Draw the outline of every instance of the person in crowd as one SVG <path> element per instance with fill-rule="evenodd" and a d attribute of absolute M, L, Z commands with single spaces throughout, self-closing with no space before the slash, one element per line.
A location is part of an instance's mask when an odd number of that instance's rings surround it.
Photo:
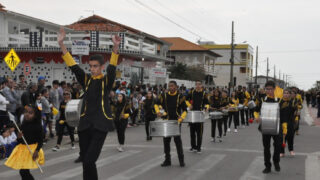
<path fill-rule="evenodd" d="M 234 132 L 237 133 L 238 131 L 237 127 L 239 126 L 239 113 L 238 108 L 237 108 L 239 104 L 239 100 L 236 95 L 236 92 L 235 91 L 231 93 L 231 97 L 229 103 L 229 108 L 230 106 L 229 111 L 229 127 L 227 131 L 230 132 L 231 130 L 231 124 L 233 120 L 234 123 Z"/>
<path fill-rule="evenodd" d="M 152 91 L 149 90 L 147 94 L 146 98 L 143 102 L 143 106 L 145 119 L 145 124 L 146 136 L 146 140 L 148 141 L 152 140 L 152 137 L 150 135 L 150 122 L 155 120 L 155 119 L 157 115 L 154 107 L 156 103 L 156 100 L 153 95 Z"/>
<path fill-rule="evenodd" d="M 46 132 L 47 126 L 50 134 L 53 134 L 52 127 L 52 120 L 53 122 L 51 111 L 52 104 L 50 104 L 49 99 L 49 92 L 46 88 L 41 91 L 41 95 L 40 102 L 42 106 L 42 117 L 44 129 L 44 144 L 47 140 L 46 136 Z"/>
<path fill-rule="evenodd" d="M 274 151 L 273 156 L 273 163 L 276 171 L 279 172 L 280 170 L 280 159 L 281 145 L 282 133 L 277 134 L 279 135 L 270 135 L 262 134 L 262 138 L 264 150 L 264 162 L 265 168 L 262 172 L 266 174 L 271 172 L 271 167 L 272 165 L 270 160 L 271 158 L 270 146 L 271 140 L 272 138 L 273 140 Z M 255 119 L 257 122 L 261 122 L 259 113 L 261 112 L 262 103 L 266 102 L 267 103 L 276 103 L 280 101 L 280 98 L 276 97 L 274 92 L 275 90 L 275 84 L 273 81 L 269 81 L 265 83 L 266 95 L 265 97 L 261 96 L 260 95 L 260 99 L 257 99 L 256 104 L 257 106 L 254 113 Z M 282 122 L 280 122 L 280 132 L 282 132 Z M 259 129 L 261 129 L 261 125 L 260 124 Z"/>
<path fill-rule="evenodd" d="M 130 105 L 126 98 L 125 94 L 121 93 L 120 92 L 117 96 L 117 102 L 113 105 L 112 109 L 114 120 L 115 127 L 117 132 L 119 146 L 117 148 L 119 152 L 123 152 L 124 150 L 125 137 L 125 133 L 128 123 L 128 119 L 130 115 Z"/>
<path fill-rule="evenodd" d="M 30 104 L 35 105 L 36 99 L 35 95 L 37 91 L 38 87 L 37 84 L 33 83 L 30 83 L 27 89 L 28 90 L 24 92 L 21 97 L 21 103 L 22 107 L 26 107 L 25 106 Z"/>
<path fill-rule="evenodd" d="M 21 132 L 19 132 L 17 136 L 17 140 L 19 144 L 15 147 L 13 151 L 5 163 L 6 166 L 19 171 L 21 178 L 24 180 L 35 179 L 30 172 L 30 169 L 34 169 L 38 168 L 36 161 L 41 165 L 43 165 L 45 160 L 44 159 L 44 153 L 42 149 L 43 141 L 42 129 L 41 120 L 41 113 L 39 109 L 34 105 L 25 105 L 24 119 L 21 126 Z M 32 154 L 30 152 L 27 146 L 28 145 L 31 150 Z M 23 135 L 26 142 L 22 140 Z"/>
<path fill-rule="evenodd" d="M 40 93 L 41 93 L 41 91 L 45 88 L 46 78 L 43 76 L 39 76 L 38 79 L 38 88 L 37 92 Z"/>
<path fill-rule="evenodd" d="M 203 87 L 202 82 L 198 80 L 197 82 L 196 80 L 196 87 L 194 90 L 190 91 L 186 98 L 186 103 L 190 111 L 197 111 L 208 110 L 209 106 L 208 97 Z M 190 135 L 191 147 L 190 151 L 193 152 L 201 153 L 202 140 L 203 136 L 203 124 L 205 123 L 200 122 L 198 123 L 189 123 L 190 131 Z"/>
<path fill-rule="evenodd" d="M 158 116 L 159 117 L 163 116 L 165 119 L 170 120 L 178 121 L 180 124 L 186 116 L 187 114 L 187 106 L 185 100 L 185 96 L 182 95 L 178 93 L 178 87 L 176 81 L 170 81 L 169 84 L 169 92 L 161 95 L 155 108 L 156 112 Z M 161 165 L 162 167 L 171 166 L 170 144 L 172 138 L 174 138 L 174 143 L 175 141 L 179 162 L 181 167 L 185 167 L 183 148 L 182 143 L 181 136 L 177 136 L 173 137 L 164 137 L 163 139 L 164 147 L 165 159 L 163 163 Z M 163 108 L 164 112 L 165 113 L 160 113 L 159 105 Z"/>
<path fill-rule="evenodd" d="M 4 84 L 4 88 L 3 88 L 2 92 L 6 99 L 10 103 L 7 106 L 7 108 L 8 112 L 9 112 L 15 116 L 17 115 L 16 111 L 20 103 L 18 97 L 18 95 L 15 90 L 16 83 L 15 82 L 12 78 L 7 78 L 7 82 Z"/>
<path fill-rule="evenodd" d="M 222 118 L 220 119 L 211 119 L 211 140 L 212 142 L 216 142 L 216 128 L 218 128 L 218 142 L 222 142 L 222 126 L 223 120 Z M 216 88 L 213 92 L 213 94 L 210 98 L 210 111 L 221 111 L 222 109 L 222 103 L 221 92 L 217 89 Z"/>
<path fill-rule="evenodd" d="M 70 126 L 66 121 L 65 114 L 65 109 L 67 104 L 71 99 L 71 93 L 68 91 L 63 92 L 64 100 L 65 101 L 61 102 L 59 110 L 60 114 L 60 116 L 57 120 L 56 122 L 57 130 L 58 130 L 57 133 L 58 138 L 57 139 L 57 143 L 55 147 L 51 149 L 54 151 L 56 151 L 60 150 L 62 140 L 64 132 L 64 129 L 67 128 L 69 136 L 70 136 L 71 144 L 71 149 L 75 149 L 74 141 L 74 132 L 75 128 Z"/>

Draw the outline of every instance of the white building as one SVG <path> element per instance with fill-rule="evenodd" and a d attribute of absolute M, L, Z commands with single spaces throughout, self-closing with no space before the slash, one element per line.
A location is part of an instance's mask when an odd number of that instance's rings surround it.
<path fill-rule="evenodd" d="M 53 79 L 55 80 L 71 82 L 74 78 L 70 71 L 65 65 L 61 57 L 61 52 L 57 42 L 57 32 L 59 31 L 60 25 L 29 16 L 6 10 L 4 6 L 0 4 L 0 76 L 11 76 L 16 77 L 24 72 L 25 66 L 31 65 L 30 74 L 26 74 L 28 81 L 36 82 L 39 76 L 45 76 L 49 85 Z M 72 41 L 77 40 L 90 40 L 90 50 L 89 55 L 100 53 L 108 60 L 109 60 L 113 43 L 111 39 L 112 34 L 118 33 L 122 38 L 122 42 L 120 48 L 119 66 L 117 68 L 117 79 L 129 81 L 134 79 L 141 83 L 141 79 L 145 83 L 155 84 L 158 78 L 152 76 L 152 68 L 159 67 L 166 62 L 172 60 L 166 57 L 170 44 L 154 36 L 127 26 L 95 15 L 89 17 L 76 22 L 66 27 L 67 37 L 65 43 L 71 52 Z M 22 61 L 13 72 L 9 69 L 3 59 L 12 47 L 13 47 Z M 88 55 L 79 55 L 73 54 L 74 58 L 78 60 L 80 66 L 88 72 Z"/>
<path fill-rule="evenodd" d="M 240 85 L 242 86 L 246 86 L 252 81 L 253 73 L 253 48 L 248 44 L 236 44 L 234 51 L 234 62 L 233 75 L 236 86 Z M 231 65 L 230 61 L 231 55 L 231 44 L 215 44 L 212 42 L 200 42 L 199 44 L 203 47 L 211 50 L 221 55 L 223 57 L 218 58 L 215 64 L 215 68 L 216 76 L 214 79 L 216 85 L 224 87 L 229 85 L 230 79 L 230 73 Z"/>

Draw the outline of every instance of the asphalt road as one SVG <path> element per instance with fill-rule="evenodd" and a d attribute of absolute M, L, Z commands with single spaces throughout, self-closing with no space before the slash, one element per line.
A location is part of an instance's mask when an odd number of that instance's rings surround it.
<path fill-rule="evenodd" d="M 187 124 L 183 124 L 182 131 L 182 139 L 184 148 L 186 167 L 182 168 L 179 165 L 173 140 L 171 143 L 172 159 L 172 166 L 163 168 L 160 165 L 164 159 L 163 150 L 162 138 L 155 138 L 151 141 L 146 141 L 144 126 L 135 127 L 127 129 L 125 151 L 120 153 L 116 150 L 117 144 L 117 137 L 115 132 L 109 133 L 97 164 L 100 179 L 120 180 L 131 179 L 150 179 L 155 180 L 172 179 L 191 180 L 195 179 L 234 180 L 320 180 L 320 135 L 318 126 L 313 126 L 309 116 L 306 111 L 303 111 L 300 135 L 295 137 L 295 147 L 296 157 L 289 157 L 288 150 L 285 157 L 281 159 L 280 165 L 281 167 L 281 172 L 275 172 L 273 168 L 271 173 L 266 175 L 261 172 L 264 168 L 263 161 L 263 156 L 262 137 L 257 128 L 257 123 L 245 128 L 240 128 L 238 133 L 231 132 L 224 137 L 222 143 L 214 143 L 210 141 L 210 130 L 211 126 L 210 122 L 205 123 L 202 154 L 192 153 L 188 152 L 190 145 L 189 131 Z M 55 143 L 55 139 L 51 140 L 44 147 L 46 159 L 46 163 L 43 167 L 44 173 L 42 174 L 37 170 L 31 170 L 36 179 L 47 180 L 54 180 L 71 179 L 75 180 L 82 179 L 82 166 L 73 162 L 78 156 L 79 148 L 72 150 L 70 145 L 70 141 L 68 137 L 64 137 L 62 149 L 58 152 L 50 151 Z M 19 172 L 8 168 L 3 165 L 4 161 L 2 159 L 0 167 L 0 180 L 10 179 L 11 180 L 20 179 Z"/>

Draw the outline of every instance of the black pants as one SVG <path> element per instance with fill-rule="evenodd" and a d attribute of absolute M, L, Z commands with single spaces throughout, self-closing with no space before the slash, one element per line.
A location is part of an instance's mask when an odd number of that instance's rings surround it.
<path fill-rule="evenodd" d="M 223 119 L 211 119 L 211 137 L 214 138 L 215 138 L 216 130 L 216 126 L 218 123 L 218 129 L 219 137 L 222 137 L 222 129 Z"/>
<path fill-rule="evenodd" d="M 125 141 L 125 131 L 127 127 L 128 123 L 128 119 L 119 119 L 121 120 L 116 120 L 114 121 L 117 133 L 118 139 L 118 141 L 120 145 L 123 145 Z"/>
<path fill-rule="evenodd" d="M 79 137 L 80 153 L 80 157 L 82 158 L 83 168 L 83 179 L 86 180 L 97 180 L 98 178 L 97 170 L 95 162 L 96 162 L 101 152 L 105 139 L 107 135 L 107 132 L 103 132 L 95 129 L 93 128 L 89 128 L 87 129 L 78 133 Z"/>
<path fill-rule="evenodd" d="M 240 111 L 241 125 L 245 125 L 245 119 L 244 114 L 245 110 L 243 109 L 241 110 Z"/>
<path fill-rule="evenodd" d="M 289 123 L 288 126 L 288 131 L 286 136 L 285 137 L 285 143 L 289 144 L 288 145 L 288 149 L 289 151 L 293 151 L 294 149 L 294 137 L 295 135 L 294 124 Z M 281 153 L 285 153 L 285 149 L 281 146 Z M 283 142 L 283 135 L 281 138 L 281 142 Z"/>
<path fill-rule="evenodd" d="M 68 125 L 66 122 L 63 124 L 61 126 L 57 120 L 57 126 L 58 126 L 57 130 L 58 130 L 57 134 L 58 136 L 57 140 L 57 144 L 60 145 L 62 141 L 63 136 L 65 127 L 66 127 L 72 143 L 74 142 L 74 130 L 75 128 Z"/>
<path fill-rule="evenodd" d="M 224 132 L 224 134 L 226 134 L 228 126 L 228 117 L 230 116 L 225 116 L 224 114 L 223 118 Z"/>
<path fill-rule="evenodd" d="M 271 156 L 270 148 L 271 138 L 272 138 L 274 143 L 273 144 L 274 148 L 273 161 L 274 164 L 279 164 L 280 160 L 281 142 L 281 138 L 282 134 L 278 135 L 264 135 L 262 136 L 264 151 L 264 161 L 265 167 L 270 168 L 271 168 L 271 160 L 270 162 Z"/>
<path fill-rule="evenodd" d="M 136 124 L 136 118 L 138 114 L 138 109 L 132 109 L 131 120 L 132 120 L 132 124 Z"/>
<path fill-rule="evenodd" d="M 176 146 L 178 156 L 179 160 L 184 158 L 183 152 L 183 148 L 182 143 L 181 136 L 176 136 L 172 137 L 164 137 L 163 139 L 164 147 L 165 159 L 166 161 L 170 161 L 171 163 L 170 147 L 170 143 L 172 138 L 173 138 Z"/>
<path fill-rule="evenodd" d="M 145 120 L 145 128 L 147 137 L 150 137 L 150 121 L 154 121 L 155 119 L 154 118 L 146 117 Z"/>
<path fill-rule="evenodd" d="M 234 123 L 234 128 L 237 129 L 237 127 L 239 124 L 239 111 L 235 111 L 237 112 L 229 112 L 229 129 L 231 126 L 232 119 Z"/>
<path fill-rule="evenodd" d="M 249 109 L 247 108 L 248 109 L 244 109 L 245 117 L 245 123 L 248 127 L 249 123 L 248 121 L 249 119 Z"/>
<path fill-rule="evenodd" d="M 197 150 L 201 150 L 202 141 L 203 133 L 203 123 L 189 123 L 190 131 L 191 146 L 192 148 Z"/>
<path fill-rule="evenodd" d="M 34 180 L 34 178 L 30 172 L 30 170 L 28 169 L 20 169 L 20 171 L 19 172 L 22 179 L 23 180 Z"/>
<path fill-rule="evenodd" d="M 254 118 L 254 109 L 249 109 L 249 118 Z"/>

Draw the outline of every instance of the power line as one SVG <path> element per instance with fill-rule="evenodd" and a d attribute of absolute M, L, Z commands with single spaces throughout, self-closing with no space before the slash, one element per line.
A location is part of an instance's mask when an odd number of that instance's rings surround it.
<path fill-rule="evenodd" d="M 135 2 L 139 4 L 149 10 L 161 17 L 175 25 L 180 28 L 198 37 L 198 38 L 207 39 L 205 38 L 204 38 L 198 34 L 179 24 L 169 18 L 164 15 L 163 15 L 159 12 L 145 4 L 138 0 L 135 0 Z"/>
<path fill-rule="evenodd" d="M 165 9 L 169 10 L 170 11 L 175 15 L 186 22 L 190 25 L 194 27 L 198 27 L 197 25 L 193 24 L 194 23 L 190 21 L 186 18 L 180 15 L 170 8 L 167 7 L 161 3 L 160 2 L 159 0 L 155 0 L 157 3 Z M 202 29 L 200 29 L 196 28 L 199 30 L 203 32 L 207 35 L 212 36 L 216 39 L 218 39 L 217 37 L 207 32 Z"/>

